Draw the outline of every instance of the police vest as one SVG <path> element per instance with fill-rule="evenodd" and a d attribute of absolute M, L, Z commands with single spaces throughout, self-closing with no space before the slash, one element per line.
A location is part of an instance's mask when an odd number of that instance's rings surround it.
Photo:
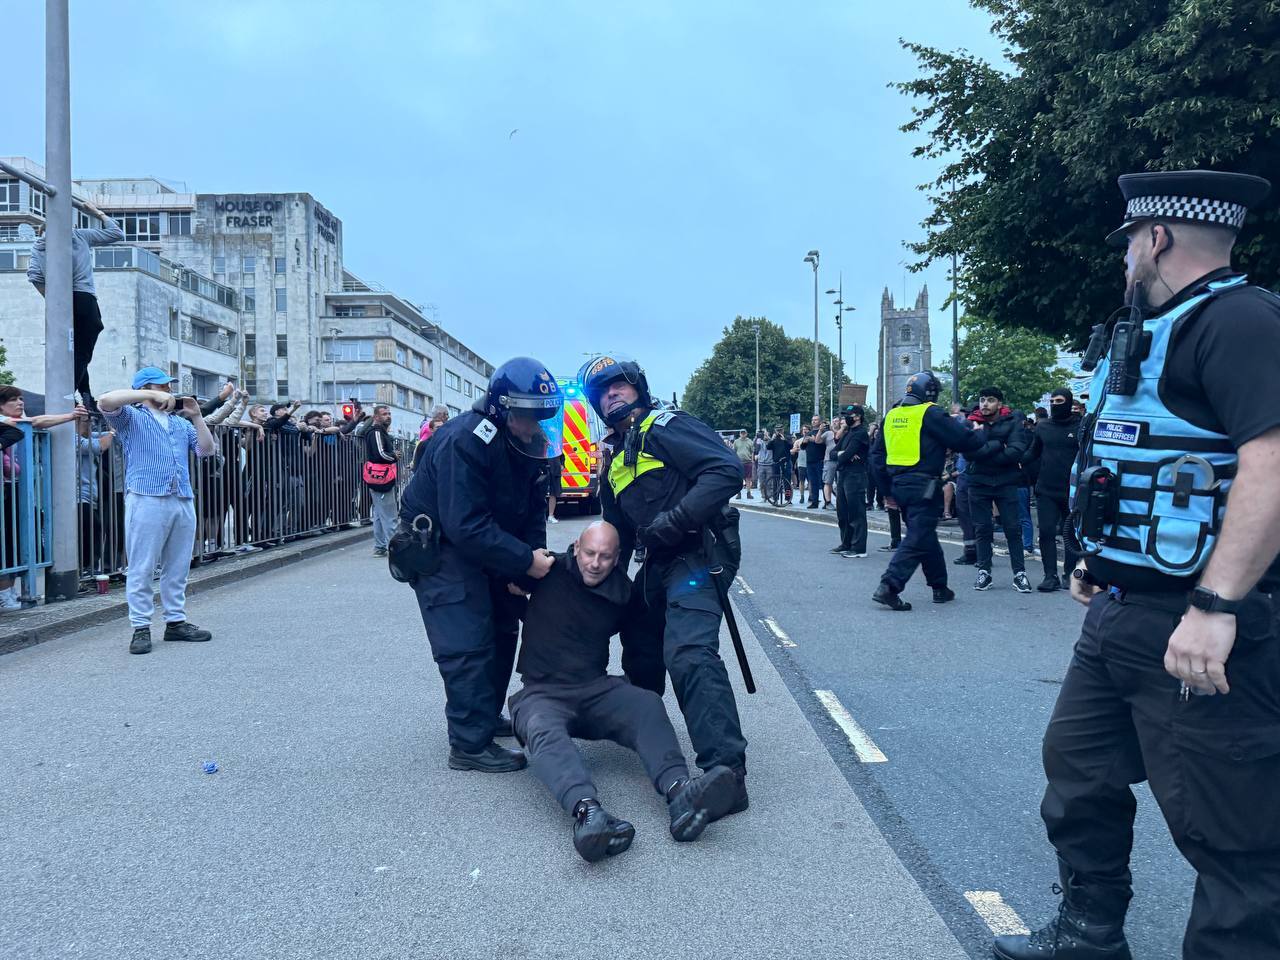
<path fill-rule="evenodd" d="M 644 442 L 648 431 L 661 416 L 670 419 L 671 413 L 654 409 L 642 422 L 639 428 L 641 436 L 640 448 L 635 466 L 626 466 L 623 450 L 615 450 L 610 462 L 608 478 L 615 497 L 619 497 L 626 488 L 637 479 L 650 471 L 665 468 L 664 462 L 645 451 Z"/>
<path fill-rule="evenodd" d="M 911 467 L 919 463 L 921 456 L 921 442 L 922 422 L 927 410 L 934 405 L 931 401 L 912 405 L 895 407 L 886 414 L 883 426 L 883 430 L 886 452 L 886 464 L 890 466 Z"/>
<path fill-rule="evenodd" d="M 1138 387 L 1133 395 L 1106 395 L 1104 388 L 1111 358 L 1103 359 L 1094 372 L 1090 393 L 1092 424 L 1082 438 L 1086 444 L 1083 467 L 1102 465 L 1111 469 L 1118 487 L 1114 520 L 1098 542 L 1080 538 L 1087 552 L 1114 562 L 1176 576 L 1192 576 L 1204 569 L 1220 531 L 1227 495 L 1236 471 L 1238 455 L 1227 435 L 1195 426 L 1179 417 L 1161 401 L 1159 387 L 1167 365 L 1170 346 L 1179 329 L 1217 294 L 1244 286 L 1243 276 L 1208 284 L 1206 290 L 1143 324 L 1143 331 L 1152 334 L 1149 354 L 1140 362 Z M 1072 496 L 1075 500 L 1076 475 L 1072 472 Z"/>

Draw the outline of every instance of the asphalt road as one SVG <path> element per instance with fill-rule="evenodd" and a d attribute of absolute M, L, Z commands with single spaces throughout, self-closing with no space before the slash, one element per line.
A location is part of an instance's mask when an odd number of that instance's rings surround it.
<path fill-rule="evenodd" d="M 959 600 L 938 607 L 918 574 L 903 594 L 915 607 L 910 613 L 893 613 L 869 600 L 889 557 L 876 549 L 889 541 L 887 535 L 872 533 L 868 559 L 850 560 L 828 554 L 839 534 L 819 512 L 790 510 L 788 516 L 743 512 L 744 559 L 735 600 L 875 822 L 970 954 L 986 958 L 991 933 L 964 894 L 989 904 L 994 893 L 1017 915 L 996 913 L 996 922 L 1042 924 L 1057 907 L 1049 886 L 1057 879 L 1056 862 L 1037 811 L 1044 784 L 1039 748 L 1084 611 L 1064 593 L 1021 595 L 1012 590 L 1007 559 L 996 558 L 996 586 L 986 594 L 972 591 L 973 567 L 948 565 Z M 1126 929 L 1135 957 L 1177 957 L 1195 876 L 1174 848 L 1153 797 L 1141 786 L 1133 866 L 1136 894 Z M 865 763 L 813 691 L 831 691 L 868 739 L 886 760 Z M 1035 584 L 1041 576 L 1038 557 L 1027 566 Z M 949 562 L 960 548 L 944 545 Z"/>

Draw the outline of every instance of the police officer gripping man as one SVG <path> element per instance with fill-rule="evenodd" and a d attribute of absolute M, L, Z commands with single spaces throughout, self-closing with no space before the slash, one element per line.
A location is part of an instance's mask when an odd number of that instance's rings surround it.
<path fill-rule="evenodd" d="M 946 562 L 936 532 L 943 505 L 941 482 L 947 450 L 956 450 L 975 460 L 987 459 L 1000 451 L 1000 444 L 986 440 L 982 433 L 966 429 L 935 404 L 941 386 L 932 371 L 917 372 L 908 379 L 904 399 L 886 414 L 882 427 L 873 444 L 871 456 L 878 482 L 897 502 L 908 528 L 871 599 L 897 611 L 910 611 L 911 605 L 899 596 L 919 565 L 937 603 L 949 602 L 956 597 L 947 584 Z"/>
<path fill-rule="evenodd" d="M 1179 849 L 1198 874 L 1182 955 L 1200 960 L 1280 958 L 1280 646 L 1269 618 L 1269 592 L 1280 588 L 1280 377 L 1280 300 L 1230 269 L 1230 252 L 1248 207 L 1261 201 L 1270 187 L 1262 178 L 1220 172 L 1184 171 L 1121 176 L 1127 221 L 1108 239 L 1125 246 L 1127 307 L 1096 328 L 1086 362 L 1096 364 L 1074 485 L 1073 516 L 1086 558 L 1073 570 L 1072 595 L 1089 608 L 1043 742 L 1043 760 L 1048 783 L 1040 810 L 1059 861 L 1064 900 L 1056 920 L 1028 936 L 997 938 L 995 956 L 1020 960 L 1120 960 L 1131 957 L 1122 927 L 1132 893 L 1129 863 L 1136 803 L 1130 785 L 1147 779 Z"/>
<path fill-rule="evenodd" d="M 510 729 L 500 730 L 500 709 L 511 677 L 524 598 L 521 588 L 546 575 L 554 561 L 545 548 L 547 471 L 560 461 L 562 425 L 562 397 L 555 379 L 539 361 L 520 356 L 499 366 L 472 410 L 448 421 L 434 433 L 424 457 L 401 497 L 400 528 L 431 529 L 438 537 L 438 562 L 412 580 L 432 651 L 445 687 L 451 769 L 502 772 L 523 769 L 526 757 L 492 742 L 495 735 L 511 736 Z"/>
<path fill-rule="evenodd" d="M 669 672 L 699 764 L 703 770 L 725 765 L 735 772 L 737 784 L 727 810 L 713 811 L 713 817 L 746 810 L 745 742 L 728 673 L 717 651 L 722 610 L 706 551 L 709 530 L 719 527 L 728 503 L 742 486 L 742 468 L 734 454 L 709 427 L 685 412 L 655 410 L 643 370 L 633 360 L 607 356 L 589 362 L 579 375 L 588 399 L 611 430 L 611 456 L 604 500 L 605 514 L 627 540 L 646 551 L 634 591 L 636 614 L 622 633 L 624 670 L 633 684 L 662 693 Z"/>

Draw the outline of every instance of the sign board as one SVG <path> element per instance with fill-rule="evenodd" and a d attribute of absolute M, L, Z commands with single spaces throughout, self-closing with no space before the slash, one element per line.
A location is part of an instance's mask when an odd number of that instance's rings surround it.
<path fill-rule="evenodd" d="M 801 428 L 801 413 L 794 413 L 790 415 L 790 426 L 789 424 L 790 433 L 794 435 L 799 433 Z"/>
<path fill-rule="evenodd" d="M 864 384 L 842 384 L 839 393 L 839 408 L 852 404 L 862 406 L 866 405 L 868 386 Z"/>

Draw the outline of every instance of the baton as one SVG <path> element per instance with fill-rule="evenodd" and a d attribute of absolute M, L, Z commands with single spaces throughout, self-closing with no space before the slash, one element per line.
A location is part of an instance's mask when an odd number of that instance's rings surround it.
<path fill-rule="evenodd" d="M 720 578 L 724 568 L 722 566 L 709 571 L 715 585 L 716 593 L 728 627 L 736 655 L 748 694 L 755 694 L 756 687 L 736 620 L 728 595 L 727 587 Z"/>

